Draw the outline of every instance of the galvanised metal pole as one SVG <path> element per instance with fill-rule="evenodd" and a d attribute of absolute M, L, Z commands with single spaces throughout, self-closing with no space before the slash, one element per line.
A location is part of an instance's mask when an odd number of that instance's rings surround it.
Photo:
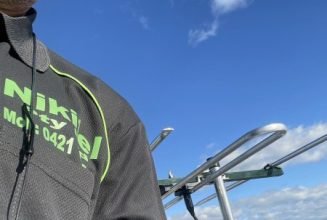
<path fill-rule="evenodd" d="M 233 220 L 233 217 L 231 208 L 230 203 L 228 199 L 227 192 L 224 183 L 223 177 L 221 175 L 214 179 L 214 184 L 219 203 L 223 217 L 224 220 Z M 218 171 L 219 169 L 219 164 L 216 164 L 216 165 L 210 168 L 210 172 L 214 173 Z"/>

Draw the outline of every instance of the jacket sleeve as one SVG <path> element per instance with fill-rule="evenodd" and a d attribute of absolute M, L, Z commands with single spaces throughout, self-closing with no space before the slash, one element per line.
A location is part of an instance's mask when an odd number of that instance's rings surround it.
<path fill-rule="evenodd" d="M 166 219 L 160 195 L 154 166 L 151 154 L 148 148 L 148 144 L 143 124 L 139 121 L 127 128 L 123 128 L 125 123 L 118 122 L 111 130 L 110 142 L 111 154 L 111 163 L 109 171 L 106 178 L 101 184 L 98 196 L 98 200 L 95 209 L 93 219 L 117 219 L 150 220 L 162 220 Z M 126 118 L 120 120 L 123 122 Z"/>
<path fill-rule="evenodd" d="M 51 53 L 51 60 L 53 65 L 63 67 L 62 72 L 73 73 L 74 77 L 84 83 L 95 96 L 103 112 L 107 127 L 110 147 L 110 166 L 103 181 L 99 181 L 108 160 L 107 148 L 101 147 L 99 154 L 99 159 L 95 162 L 95 166 L 98 172 L 95 175 L 96 185 L 90 203 L 90 208 L 89 219 L 100 220 L 116 220 L 120 219 L 147 220 L 164 220 L 166 219 L 162 204 L 154 166 L 151 154 L 148 148 L 148 144 L 144 127 L 140 120 L 126 100 L 118 94 L 104 82 L 91 75 L 52 52 Z"/>

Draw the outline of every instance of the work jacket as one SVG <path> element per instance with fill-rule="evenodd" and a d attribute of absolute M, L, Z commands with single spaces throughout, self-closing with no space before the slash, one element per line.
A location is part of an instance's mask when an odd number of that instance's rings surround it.
<path fill-rule="evenodd" d="M 32 24 L 37 12 L 32 8 L 25 17 L 13 18 L 4 14 L 0 14 L 0 173 L 0 219 L 22 219 L 26 220 L 69 219 L 80 220 L 89 219 L 165 219 L 157 183 L 156 176 L 143 125 L 127 102 L 114 91 L 100 80 L 62 58 L 50 50 L 32 35 Z"/>

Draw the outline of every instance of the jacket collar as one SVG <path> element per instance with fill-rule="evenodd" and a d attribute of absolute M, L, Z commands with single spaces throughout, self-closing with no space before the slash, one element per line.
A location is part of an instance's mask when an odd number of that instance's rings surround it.
<path fill-rule="evenodd" d="M 32 25 L 36 17 L 36 11 L 32 8 L 25 16 L 19 17 L 11 17 L 5 14 L 0 12 L 0 20 L 2 20 L 0 23 L 0 41 L 8 41 L 20 59 L 28 66 L 32 67 L 33 55 L 32 57 L 33 45 L 33 29 Z M 44 72 L 48 69 L 50 64 L 50 60 L 46 46 L 41 42 L 37 39 L 37 46 L 36 69 L 39 71 Z"/>

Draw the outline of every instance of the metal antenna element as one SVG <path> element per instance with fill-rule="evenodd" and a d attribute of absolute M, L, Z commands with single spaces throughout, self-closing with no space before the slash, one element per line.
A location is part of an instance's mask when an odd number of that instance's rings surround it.
<path fill-rule="evenodd" d="M 169 128 L 164 128 L 161 132 L 152 142 L 149 146 L 150 151 L 152 152 L 157 148 L 159 144 L 169 136 L 172 131 L 174 131 L 174 128 L 173 128 L 167 127 Z"/>
<path fill-rule="evenodd" d="M 170 189 L 169 191 L 162 195 L 162 199 L 164 199 L 182 187 L 193 178 L 197 176 L 212 166 L 244 144 L 256 137 L 270 134 L 270 135 L 250 149 L 237 158 L 232 161 L 219 169 L 219 171 L 214 174 L 212 174 L 210 179 L 206 179 L 191 190 L 193 194 L 196 191 L 200 188 L 212 181 L 212 180 L 235 166 L 255 153 L 278 139 L 283 136 L 286 132 L 286 126 L 282 124 L 276 123 L 274 124 L 270 124 L 260 128 L 255 129 L 247 133 L 238 139 L 222 151 L 217 154 L 208 161 L 193 171 Z"/>
<path fill-rule="evenodd" d="M 327 135 L 323 135 L 315 140 L 301 147 L 285 156 L 281 158 L 270 164 L 270 166 L 278 166 L 284 163 L 301 154 L 321 144 L 326 141 L 327 141 Z M 218 194 L 214 193 L 196 203 L 195 206 L 200 206 L 208 202 L 217 197 L 217 195 Z M 248 181 L 249 180 L 241 180 L 227 186 L 226 189 L 227 191 L 231 190 Z M 177 203 L 176 201 L 175 205 Z"/>
<path fill-rule="evenodd" d="M 168 179 L 163 180 L 159 180 L 160 189 L 162 188 L 161 194 L 163 200 L 173 193 L 175 193 L 175 198 L 163 205 L 165 209 L 168 209 L 184 199 L 186 207 L 195 220 L 196 219 L 193 202 L 192 201 L 191 195 L 206 185 L 215 185 L 216 193 L 209 196 L 195 204 L 195 206 L 199 206 L 217 197 L 218 197 L 220 207 L 224 220 L 233 220 L 232 211 L 228 199 L 227 191 L 231 190 L 252 179 L 271 177 L 284 175 L 281 167 L 277 167 L 282 164 L 322 143 L 327 141 L 327 134 L 326 134 L 303 146 L 272 163 L 268 163 L 263 169 L 257 170 L 252 170 L 233 172 L 227 172 L 234 167 L 277 140 L 286 134 L 286 127 L 282 124 L 270 124 L 263 127 L 255 129 L 245 134 L 228 146 L 214 156 L 210 158 L 206 162 L 183 178 L 176 178 L 170 173 Z M 260 142 L 255 142 L 253 146 L 237 157 L 233 159 L 223 166 L 219 166 L 219 162 L 238 148 L 253 139 L 258 137 L 262 138 Z M 225 186 L 223 182 L 230 182 L 234 181 L 232 184 Z"/>

